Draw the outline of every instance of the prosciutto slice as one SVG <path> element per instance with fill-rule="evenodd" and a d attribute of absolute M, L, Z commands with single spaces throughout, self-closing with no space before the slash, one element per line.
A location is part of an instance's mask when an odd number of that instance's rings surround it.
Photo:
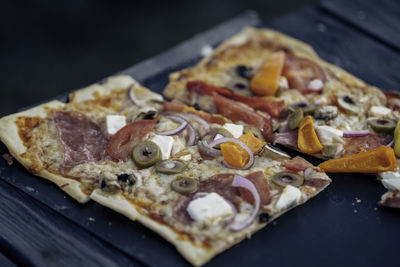
<path fill-rule="evenodd" d="M 70 168 L 83 163 L 99 161 L 104 157 L 107 141 L 99 126 L 93 122 L 83 114 L 76 112 L 66 112 L 60 111 L 54 113 L 54 120 L 58 133 L 58 135 L 64 150 L 64 161 L 61 167 Z"/>

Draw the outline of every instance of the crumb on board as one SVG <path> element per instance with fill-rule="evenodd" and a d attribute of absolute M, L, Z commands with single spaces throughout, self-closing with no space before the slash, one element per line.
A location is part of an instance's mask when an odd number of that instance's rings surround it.
<path fill-rule="evenodd" d="M 354 209 L 353 212 L 356 213 L 359 211 L 356 209 Z"/>
<path fill-rule="evenodd" d="M 9 153 L 5 153 L 1 156 L 6 160 L 7 164 L 11 166 L 13 163 L 13 158 Z"/>

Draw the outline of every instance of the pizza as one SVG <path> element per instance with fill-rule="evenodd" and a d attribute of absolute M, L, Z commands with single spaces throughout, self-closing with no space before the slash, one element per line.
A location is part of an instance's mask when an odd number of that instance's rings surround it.
<path fill-rule="evenodd" d="M 264 29 L 248 28 L 219 45 L 212 53 L 205 57 L 196 65 L 170 74 L 170 80 L 164 91 L 166 97 L 175 101 L 196 107 L 207 112 L 220 114 L 236 122 L 242 122 L 260 129 L 267 142 L 284 146 L 326 161 L 319 166 L 328 172 L 350 172 L 375 173 L 389 191 L 381 198 L 380 205 L 400 208 L 400 173 L 397 167 L 400 154 L 400 141 L 396 142 L 399 131 L 396 127 L 400 117 L 400 93 L 393 91 L 386 91 L 367 84 L 338 67 L 322 60 L 308 44 L 272 30 Z"/>
<path fill-rule="evenodd" d="M 251 235 L 287 211 L 305 202 L 316 195 L 332 182 L 322 169 L 314 166 L 299 156 L 291 159 L 289 155 L 265 141 L 270 138 L 271 125 L 264 121 L 259 121 L 265 126 L 261 129 L 245 123 L 232 120 L 220 114 L 212 114 L 178 102 L 165 102 L 163 97 L 142 86 L 129 76 L 121 75 L 106 79 L 105 81 L 71 93 L 68 104 L 55 100 L 0 119 L 0 139 L 8 148 L 11 154 L 32 174 L 50 180 L 73 198 L 82 203 L 93 200 L 145 225 L 165 238 L 193 265 L 202 265 L 216 255 Z"/>

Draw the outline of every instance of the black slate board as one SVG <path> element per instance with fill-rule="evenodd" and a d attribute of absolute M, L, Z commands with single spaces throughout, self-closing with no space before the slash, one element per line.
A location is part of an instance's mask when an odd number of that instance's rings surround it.
<path fill-rule="evenodd" d="M 400 51 L 400 1 L 392 0 L 354 0 L 350 1 L 346 0 L 335 0 L 333 1 L 326 1 L 321 4 L 322 8 L 333 15 L 341 19 L 354 27 L 363 31 L 372 37 L 377 39 L 398 51 Z"/>
<path fill-rule="evenodd" d="M 288 213 L 247 240 L 225 252 L 211 261 L 208 266 L 230 265 L 235 266 L 249 265 L 282 266 L 305 265 L 324 266 L 353 265 L 374 266 L 379 265 L 396 266 L 397 248 L 396 244 L 400 235 L 398 224 L 400 213 L 394 210 L 384 209 L 376 209 L 376 202 L 385 190 L 373 176 L 363 175 L 347 175 L 332 175 L 335 182 L 322 193 L 308 203 Z M 0 176 L 8 182 L 18 187 L 78 224 L 96 236 L 106 241 L 137 260 L 150 266 L 186 266 L 187 262 L 182 259 L 171 245 L 146 228 L 94 203 L 89 203 L 85 206 L 78 204 L 63 194 L 55 185 L 31 176 L 18 164 L 8 167 L 3 160 L 0 160 Z M 388 70 L 388 65 L 381 63 L 375 68 L 368 68 L 368 55 L 377 53 L 387 59 L 399 60 L 399 55 L 387 49 L 376 41 L 371 40 L 331 18 L 327 17 L 317 9 L 310 8 L 277 20 L 267 25 L 302 39 L 313 45 L 321 56 L 340 65 L 370 82 L 385 86 L 395 86 L 398 81 L 398 76 Z M 198 48 L 183 62 L 164 70 L 160 69 L 150 77 L 138 80 L 156 91 L 160 91 L 167 82 L 167 72 L 187 66 L 199 59 Z M 356 50 L 351 44 L 364 44 L 362 50 Z M 1 152 L 5 149 L 3 145 Z"/>

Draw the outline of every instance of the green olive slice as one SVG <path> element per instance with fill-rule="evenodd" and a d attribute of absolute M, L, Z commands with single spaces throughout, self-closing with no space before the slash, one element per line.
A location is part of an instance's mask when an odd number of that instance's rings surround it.
<path fill-rule="evenodd" d="M 202 140 L 209 144 L 215 139 L 216 135 L 220 134 L 221 135 L 225 137 L 233 137 L 233 136 L 229 131 L 224 128 L 218 128 L 220 129 L 215 129 L 210 132 L 210 133 L 205 136 L 204 136 Z M 217 145 L 213 148 L 217 149 L 220 149 L 220 145 Z"/>
<path fill-rule="evenodd" d="M 386 119 L 380 118 L 369 118 L 368 120 L 367 118 L 367 123 L 371 126 L 374 131 L 384 133 L 389 133 L 393 132 L 396 126 L 396 124 L 394 121 Z"/>
<path fill-rule="evenodd" d="M 180 160 L 171 159 L 169 160 L 163 160 L 156 163 L 155 168 L 157 172 L 167 174 L 176 174 L 181 172 L 185 170 L 187 166 L 187 164 Z"/>
<path fill-rule="evenodd" d="M 291 113 L 288 118 L 288 126 L 290 130 L 295 130 L 300 124 L 304 117 L 303 111 L 300 109 L 298 109 Z"/>
<path fill-rule="evenodd" d="M 182 194 L 189 194 L 193 193 L 197 190 L 198 186 L 198 182 L 195 179 L 191 178 L 186 177 L 182 178 L 179 178 L 175 180 L 171 183 L 171 188 L 175 191 Z"/>
<path fill-rule="evenodd" d="M 276 174 L 273 176 L 271 178 L 274 183 L 280 186 L 284 187 L 288 185 L 292 185 L 293 186 L 298 187 L 303 184 L 304 180 L 304 177 L 295 173 L 287 172 L 283 172 Z"/>
<path fill-rule="evenodd" d="M 303 102 L 297 102 L 299 103 L 295 103 L 291 105 L 290 105 L 289 109 L 293 111 L 300 110 L 302 110 L 304 115 L 304 116 L 309 115 L 313 115 L 315 110 L 315 106 L 309 103 Z"/>
<path fill-rule="evenodd" d="M 133 150 L 132 154 L 132 158 L 135 163 L 140 167 L 144 168 L 149 167 L 153 165 L 157 162 L 161 160 L 161 151 L 158 145 L 151 141 L 147 140 L 136 145 Z"/>
<path fill-rule="evenodd" d="M 253 126 L 244 126 L 243 131 L 244 135 L 245 134 L 248 132 L 252 132 L 254 136 L 260 140 L 265 141 L 265 140 L 262 134 L 261 130 Z"/>

